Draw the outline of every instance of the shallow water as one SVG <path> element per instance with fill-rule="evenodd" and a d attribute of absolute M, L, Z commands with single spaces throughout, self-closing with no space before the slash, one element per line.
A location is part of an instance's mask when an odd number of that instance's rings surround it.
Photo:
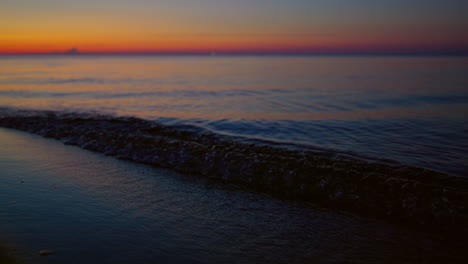
<path fill-rule="evenodd" d="M 13 130 L 0 129 L 0 234 L 16 248 L 15 257 L 28 263 L 245 263 L 461 263 L 466 259 L 464 244 L 439 235 L 411 231 L 381 222 L 279 201 L 260 194 L 251 193 L 165 170 L 118 160 L 70 146 L 66 146 L 57 141 Z M 55 255 L 40 257 L 37 253 L 43 249 L 55 250 Z"/>
<path fill-rule="evenodd" d="M 135 116 L 173 125 L 193 125 L 219 133 L 242 136 L 251 139 L 264 139 L 317 147 L 394 160 L 411 165 L 432 169 L 455 175 L 468 176 L 468 74 L 468 58 L 464 57 L 300 57 L 236 57 L 170 56 L 128 57 L 58 56 L 14 57 L 0 57 L 0 106 L 32 109 L 103 113 Z"/>

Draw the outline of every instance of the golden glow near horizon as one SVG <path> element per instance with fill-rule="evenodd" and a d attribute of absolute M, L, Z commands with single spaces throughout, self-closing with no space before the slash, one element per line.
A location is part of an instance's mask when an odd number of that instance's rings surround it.
<path fill-rule="evenodd" d="M 75 47 L 84 52 L 160 52 L 237 51 L 274 52 L 289 51 L 310 52 L 356 50 L 360 51 L 428 49 L 468 49 L 468 37 L 463 33 L 468 24 L 460 9 L 468 6 L 462 1 L 446 1 L 443 5 L 419 1 L 422 6 L 395 1 L 377 4 L 366 0 L 295 1 L 275 0 L 253 1 L 202 0 L 198 2 L 183 0 L 161 1 L 137 0 L 94 0 L 71 1 L 63 0 L 14 0 L 1 3 L 0 14 L 0 53 L 18 53 L 63 51 Z"/>

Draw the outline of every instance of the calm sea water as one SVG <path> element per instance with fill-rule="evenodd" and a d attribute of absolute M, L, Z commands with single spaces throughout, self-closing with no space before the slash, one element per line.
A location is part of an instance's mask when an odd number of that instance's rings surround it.
<path fill-rule="evenodd" d="M 395 160 L 405 164 L 433 169 L 455 175 L 468 176 L 468 57 L 444 57 L 230 57 L 164 56 L 132 57 L 54 56 L 0 57 L 0 106 L 18 109 L 30 109 L 101 113 L 139 117 L 173 125 L 193 125 L 219 133 L 241 136 L 248 139 L 263 139 L 352 153 L 356 155 Z"/>

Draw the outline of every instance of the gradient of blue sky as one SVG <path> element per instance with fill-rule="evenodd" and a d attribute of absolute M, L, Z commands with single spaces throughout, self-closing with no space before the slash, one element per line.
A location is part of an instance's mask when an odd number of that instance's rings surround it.
<path fill-rule="evenodd" d="M 387 49 L 427 47 L 452 48 L 468 48 L 468 37 L 465 32 L 468 27 L 468 1 L 452 0 L 373 1 L 369 0 L 182 0 L 161 1 L 140 0 L 1 0 L 0 17 L 0 51 L 37 49 L 41 50 L 65 48 L 70 45 L 78 46 L 86 50 L 157 50 L 184 49 L 184 43 L 199 49 L 252 49 L 271 48 L 324 49 L 331 47 L 370 49 L 375 48 Z"/>

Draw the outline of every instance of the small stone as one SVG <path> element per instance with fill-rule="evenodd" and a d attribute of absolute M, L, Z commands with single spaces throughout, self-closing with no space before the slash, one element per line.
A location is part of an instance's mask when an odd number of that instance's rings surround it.
<path fill-rule="evenodd" d="M 54 254 L 54 251 L 50 250 L 40 250 L 39 253 L 40 256 L 46 256 Z"/>
<path fill-rule="evenodd" d="M 16 204 L 16 201 L 11 201 L 10 204 Z"/>
<path fill-rule="evenodd" d="M 24 183 L 26 181 L 22 180 L 21 179 L 20 183 Z"/>

